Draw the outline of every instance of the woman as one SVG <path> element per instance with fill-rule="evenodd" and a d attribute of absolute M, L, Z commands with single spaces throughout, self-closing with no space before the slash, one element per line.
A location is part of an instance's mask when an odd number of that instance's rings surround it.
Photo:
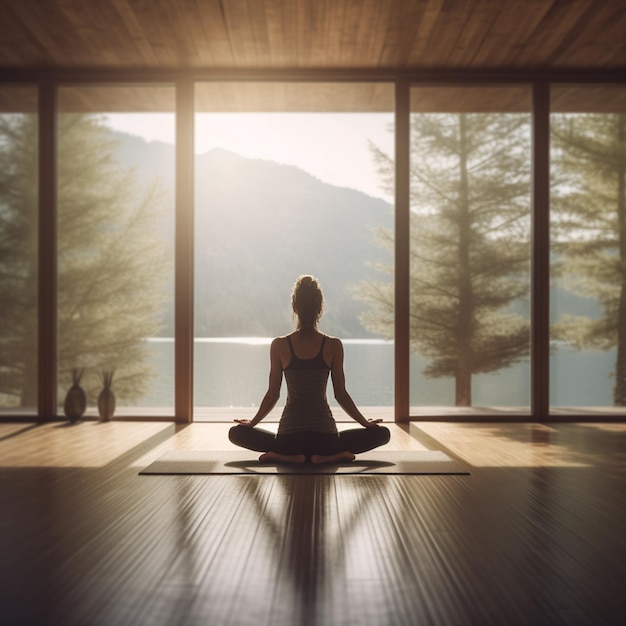
<path fill-rule="evenodd" d="M 314 464 L 348 462 L 355 460 L 355 455 L 385 444 L 389 441 L 390 435 L 388 428 L 379 426 L 381 419 L 366 419 L 356 407 L 345 386 L 343 345 L 339 339 L 323 335 L 317 328 L 323 307 L 323 295 L 317 280 L 312 276 L 305 275 L 298 278 L 292 293 L 292 309 L 297 318 L 297 330 L 288 336 L 275 338 L 271 343 L 269 387 L 253 419 L 235 419 L 238 425 L 231 428 L 229 434 L 230 441 L 236 445 L 263 453 L 258 460 L 262 462 L 304 463 L 308 458 Z M 346 413 L 364 427 L 338 432 L 326 398 L 326 390 L 329 373 L 332 380 L 336 400 Z M 283 372 L 287 383 L 287 399 L 276 434 L 255 426 L 272 410 L 279 398 Z"/>

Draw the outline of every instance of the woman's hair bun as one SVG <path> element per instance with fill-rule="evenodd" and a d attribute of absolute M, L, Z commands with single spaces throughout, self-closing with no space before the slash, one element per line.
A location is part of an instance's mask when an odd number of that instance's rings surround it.
<path fill-rule="evenodd" d="M 293 288 L 292 301 L 293 308 L 298 317 L 300 328 L 308 328 L 315 327 L 322 313 L 323 305 L 323 295 L 317 279 L 311 275 L 300 275 L 296 281 Z"/>
<path fill-rule="evenodd" d="M 311 287 L 318 288 L 318 283 L 314 276 L 308 275 L 304 275 L 299 278 L 298 282 L 301 287 Z"/>

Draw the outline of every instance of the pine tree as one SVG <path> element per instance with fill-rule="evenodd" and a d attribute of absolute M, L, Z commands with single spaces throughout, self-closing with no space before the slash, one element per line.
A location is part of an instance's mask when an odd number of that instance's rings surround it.
<path fill-rule="evenodd" d="M 529 322 L 514 309 L 529 295 L 529 177 L 528 116 L 507 114 L 413 114 L 411 120 L 411 177 L 410 326 L 411 350 L 428 358 L 429 363 L 423 373 L 428 377 L 453 377 L 455 381 L 455 405 L 472 406 L 472 378 L 474 374 L 499 371 L 529 354 Z M 393 287 L 388 281 L 362 283 L 358 293 L 372 305 L 363 322 L 370 329 L 393 337 Z M 390 157 L 373 148 L 379 170 L 389 189 L 392 183 L 393 165 Z M 381 245 L 393 246 L 393 238 L 390 233 L 380 232 Z"/>
<path fill-rule="evenodd" d="M 554 181 L 552 187 L 553 245 L 560 261 L 553 263 L 553 274 L 565 276 L 567 286 L 579 295 L 593 299 L 601 305 L 605 313 L 596 319 L 580 316 L 564 315 L 555 326 L 554 335 L 571 343 L 576 349 L 597 348 L 605 350 L 617 348 L 615 372 L 614 401 L 615 406 L 626 406 L 626 114 L 621 113 L 605 114 L 563 114 L 553 116 L 552 133 Z"/>
<path fill-rule="evenodd" d="M 5 114 L 0 116 L 0 303 L 0 404 L 6 406 L 23 406 L 32 408 L 36 405 L 37 341 L 37 243 L 37 128 L 36 115 Z"/>
<path fill-rule="evenodd" d="M 84 384 L 92 400 L 98 395 L 101 371 L 116 370 L 116 394 L 121 401 L 133 402 L 144 394 L 151 375 L 144 338 L 158 333 L 163 299 L 165 240 L 161 235 L 162 205 L 157 184 L 141 190 L 132 170 L 123 170 L 114 159 L 115 143 L 109 130 L 100 117 L 78 114 L 61 114 L 58 119 L 58 308 L 58 369 L 60 393 L 69 385 L 72 369 L 85 368 Z M 3 341 L 11 348 L 0 353 L 0 395 L 13 399 L 9 404 L 29 407 L 36 405 L 36 370 L 37 266 L 37 209 L 37 122 L 34 116 L 0 116 L 0 217 L 0 294 L 5 304 L 2 308 Z"/>

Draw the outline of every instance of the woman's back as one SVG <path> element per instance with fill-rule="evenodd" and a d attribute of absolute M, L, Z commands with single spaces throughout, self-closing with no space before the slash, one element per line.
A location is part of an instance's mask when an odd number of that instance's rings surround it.
<path fill-rule="evenodd" d="M 336 425 L 327 401 L 326 392 L 330 368 L 324 358 L 327 336 L 316 333 L 307 337 L 295 333 L 285 338 L 289 349 L 289 359 L 283 370 L 287 386 L 287 399 L 279 426 L 279 434 L 304 432 L 337 433 Z M 294 344 L 298 345 L 304 356 L 295 349 Z M 312 357 L 312 350 L 316 348 L 319 340 L 319 347 Z"/>

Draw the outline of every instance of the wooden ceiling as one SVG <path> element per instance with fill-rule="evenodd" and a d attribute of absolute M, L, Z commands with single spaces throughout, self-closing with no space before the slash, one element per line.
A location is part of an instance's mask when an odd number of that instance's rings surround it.
<path fill-rule="evenodd" d="M 413 69 L 422 68 L 626 68 L 626 4 L 621 0 L 66 0 L 0 0 L 0 68 L 226 68 L 231 69 L 326 68 Z"/>
<path fill-rule="evenodd" d="M 626 0 L 27 0 L 0 0 L 0 79 L 50 74 L 74 81 L 131 74 L 141 77 L 174 76 L 182 70 L 203 78 L 244 78 L 248 85 L 223 82 L 204 86 L 196 91 L 197 110 L 393 110 L 393 83 L 373 83 L 413 72 L 446 73 L 462 81 L 465 73 L 481 71 L 503 77 L 535 72 L 609 72 L 626 75 Z M 173 110 L 173 90 L 137 87 L 107 91 L 75 87 L 63 106 L 68 110 Z M 528 110 L 528 91 L 502 90 L 497 99 L 485 89 L 456 91 L 424 91 L 412 108 L 423 110 L 446 107 L 475 110 L 491 106 L 499 110 Z M 363 84 L 344 85 L 264 84 L 257 78 L 327 78 L 351 76 L 368 78 Z M 0 110 L 23 109 L 28 96 L 34 104 L 33 92 L 10 89 L 12 96 L 0 96 Z M 586 90 L 573 109 L 596 108 L 609 102 L 603 92 Z M 611 107 L 624 110 L 624 90 L 613 91 Z M 9 103 L 19 94 L 22 104 Z"/>

